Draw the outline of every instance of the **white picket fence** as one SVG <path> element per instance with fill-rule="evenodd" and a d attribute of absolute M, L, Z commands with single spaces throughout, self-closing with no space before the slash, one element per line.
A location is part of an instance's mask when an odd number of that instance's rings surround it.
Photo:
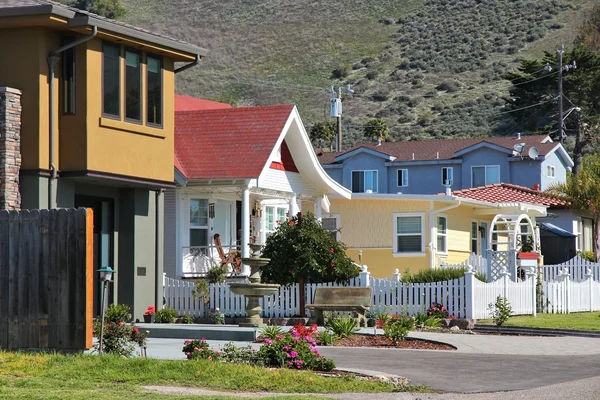
<path fill-rule="evenodd" d="M 578 282 L 586 280 L 586 275 L 589 269 L 590 270 L 594 280 L 600 281 L 600 264 L 591 262 L 584 259 L 577 255 L 577 256 L 561 264 L 551 265 L 543 265 L 543 281 L 555 281 L 557 278 L 565 268 L 568 270 L 571 280 Z"/>
<path fill-rule="evenodd" d="M 495 302 L 497 295 L 505 297 L 509 300 L 515 314 L 535 314 L 535 280 L 532 276 L 521 282 L 512 282 L 506 272 L 498 281 L 487 283 L 481 282 L 475 278 L 474 272 L 467 272 L 463 277 L 449 281 L 430 283 L 411 283 L 407 284 L 400 282 L 400 275 L 396 272 L 391 279 L 376 279 L 371 277 L 365 266 L 359 276 L 344 286 L 353 286 L 371 287 L 374 292 L 370 311 L 413 315 L 419 312 L 423 312 L 435 302 L 446 306 L 448 313 L 459 318 L 489 318 L 488 304 Z M 193 282 L 164 278 L 164 295 L 167 306 L 176 310 L 183 315 L 205 316 L 205 306 L 201 300 L 194 297 L 192 293 L 194 286 Z M 261 298 L 262 316 L 279 318 L 299 315 L 299 285 L 282 286 L 277 294 Z M 227 315 L 244 316 L 245 297 L 231 293 L 227 283 L 209 284 L 208 309 L 218 309 Z M 312 302 L 316 288 L 322 286 L 343 286 L 335 283 L 307 284 L 305 290 L 307 305 Z"/>
<path fill-rule="evenodd" d="M 563 270 L 561 274 L 557 276 L 557 280 L 548 282 L 544 281 L 542 285 L 543 297 L 543 305 L 546 313 L 564 313 L 579 312 L 596 311 L 600 310 L 600 282 L 593 280 L 591 275 L 587 275 L 586 280 L 577 282 L 571 280 L 568 270 Z"/>
<path fill-rule="evenodd" d="M 475 272 L 487 275 L 488 274 L 487 259 L 484 257 L 471 253 L 471 255 L 464 261 L 462 263 L 452 264 L 447 263 L 440 259 L 439 266 L 440 269 L 453 268 L 467 268 L 470 264 Z"/>

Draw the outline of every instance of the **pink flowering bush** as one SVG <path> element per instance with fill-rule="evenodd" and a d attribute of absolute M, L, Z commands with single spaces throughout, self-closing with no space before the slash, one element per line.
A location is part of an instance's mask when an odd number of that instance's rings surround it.
<path fill-rule="evenodd" d="M 268 367 L 274 367 L 311 370 L 326 371 L 332 370 L 335 366 L 332 360 L 327 359 L 320 355 L 315 338 L 317 332 L 316 325 L 309 328 L 297 324 L 286 334 L 277 336 L 275 339 L 266 339 L 257 354 L 261 364 Z"/>
<path fill-rule="evenodd" d="M 448 313 L 446 307 L 439 303 L 435 302 L 433 302 L 431 306 L 427 309 L 427 315 L 433 317 L 443 319 L 447 317 Z"/>
<path fill-rule="evenodd" d="M 218 361 L 220 357 L 220 353 L 209 348 L 209 346 L 206 342 L 204 338 L 201 339 L 187 340 L 184 342 L 184 346 L 182 350 L 186 355 L 189 360 L 204 359 L 211 361 Z"/>

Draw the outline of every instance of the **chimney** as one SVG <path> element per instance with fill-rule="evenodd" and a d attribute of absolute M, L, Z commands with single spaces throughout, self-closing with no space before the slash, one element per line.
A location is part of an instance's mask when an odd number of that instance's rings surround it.
<path fill-rule="evenodd" d="M 522 133 L 518 132 L 516 134 L 516 140 L 521 140 L 521 134 Z"/>
<path fill-rule="evenodd" d="M 540 185 L 541 184 L 537 183 L 533 185 L 533 190 L 536 191 L 540 191 Z"/>
<path fill-rule="evenodd" d="M 5 87 L 0 87 L 0 209 L 19 210 L 21 206 L 21 199 L 19 185 L 19 175 L 21 164 L 20 142 L 21 128 L 21 91 L 16 89 Z"/>

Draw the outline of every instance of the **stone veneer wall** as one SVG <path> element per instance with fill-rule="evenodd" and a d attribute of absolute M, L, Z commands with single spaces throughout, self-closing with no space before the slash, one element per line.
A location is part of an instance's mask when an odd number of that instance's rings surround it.
<path fill-rule="evenodd" d="M 21 205 L 21 197 L 19 187 L 19 173 L 21 165 L 20 140 L 21 136 L 21 91 L 16 89 L 5 87 L 0 87 L 0 209 L 20 209 Z"/>

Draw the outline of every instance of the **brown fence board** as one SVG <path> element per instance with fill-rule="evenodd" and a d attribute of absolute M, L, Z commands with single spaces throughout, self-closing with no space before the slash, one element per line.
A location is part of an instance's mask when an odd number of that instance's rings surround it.
<path fill-rule="evenodd" d="M 82 209 L 0 211 L 0 349 L 20 349 L 43 348 L 62 350 L 73 350 L 89 348 L 92 344 L 93 274 L 93 215 L 91 210 Z"/>

